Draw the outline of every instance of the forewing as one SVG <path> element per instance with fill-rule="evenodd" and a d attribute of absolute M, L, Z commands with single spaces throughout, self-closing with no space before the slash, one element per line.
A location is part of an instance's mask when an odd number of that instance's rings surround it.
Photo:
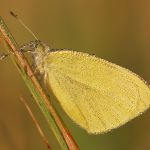
<path fill-rule="evenodd" d="M 50 86 L 61 105 L 64 110 L 68 115 L 73 120 L 79 125 L 90 133 L 99 133 L 108 131 L 121 125 L 132 119 L 148 108 L 150 103 L 150 89 L 142 79 L 135 74 L 130 71 L 126 69 L 94 56 L 79 52 L 69 51 L 55 51 L 57 52 L 52 52 L 47 55 L 44 63 L 46 71 L 48 75 L 48 82 Z"/>

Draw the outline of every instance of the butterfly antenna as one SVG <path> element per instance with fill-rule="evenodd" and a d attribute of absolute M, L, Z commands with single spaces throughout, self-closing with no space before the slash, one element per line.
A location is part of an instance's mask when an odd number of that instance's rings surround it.
<path fill-rule="evenodd" d="M 27 27 L 24 23 L 18 16 L 18 15 L 11 11 L 10 12 L 10 13 L 14 18 L 18 20 L 21 25 L 31 34 L 32 34 L 33 37 L 37 40 L 39 40 L 36 36 L 32 31 L 31 29 Z"/>

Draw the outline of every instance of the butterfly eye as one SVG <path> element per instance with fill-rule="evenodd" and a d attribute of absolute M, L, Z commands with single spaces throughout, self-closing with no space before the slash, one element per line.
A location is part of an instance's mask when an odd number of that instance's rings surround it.
<path fill-rule="evenodd" d="M 40 41 L 38 40 L 34 40 L 36 41 L 32 41 L 21 46 L 20 49 L 21 52 L 34 52 L 38 45 L 39 45 Z"/>

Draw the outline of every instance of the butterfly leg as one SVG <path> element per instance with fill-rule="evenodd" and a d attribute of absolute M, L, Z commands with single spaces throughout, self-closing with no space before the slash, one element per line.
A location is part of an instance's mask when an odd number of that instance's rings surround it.
<path fill-rule="evenodd" d="M 51 97 L 49 91 L 50 93 L 48 82 L 49 79 L 47 78 L 49 78 L 47 73 L 44 73 L 44 79 L 43 80 L 44 84 L 44 88 L 46 92 L 48 97 Z"/>
<path fill-rule="evenodd" d="M 3 60 L 8 57 L 12 55 L 14 55 L 14 53 L 12 51 L 11 53 L 5 54 L 0 55 L 0 61 Z"/>
<path fill-rule="evenodd" d="M 46 73 L 44 73 L 44 77 L 43 82 L 44 80 L 44 85 L 47 85 L 48 74 Z"/>

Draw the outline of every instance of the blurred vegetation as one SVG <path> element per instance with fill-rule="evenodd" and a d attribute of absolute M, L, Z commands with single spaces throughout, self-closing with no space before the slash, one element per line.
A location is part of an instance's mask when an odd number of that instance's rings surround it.
<path fill-rule="evenodd" d="M 30 41 L 33 40 L 32 36 L 13 19 L 9 14 L 10 10 L 15 11 L 40 39 L 53 48 L 68 48 L 80 51 L 84 51 L 98 56 L 125 67 L 137 73 L 150 83 L 150 71 L 149 67 L 150 61 L 149 57 L 150 53 L 150 1 L 118 1 L 86 0 L 62 0 L 47 0 L 43 1 L 37 0 L 30 0 L 23 1 L 15 0 L 11 1 L 7 0 L 2 0 L 0 3 L 0 13 L 18 42 L 21 45 Z M 5 150 L 34 150 L 32 149 L 41 150 L 46 149 L 44 144 L 42 142 L 41 138 L 37 132 L 27 111 L 19 100 L 19 95 L 22 94 L 26 98 L 48 136 L 54 150 L 58 150 L 60 149 L 56 140 L 55 140 L 44 119 L 33 100 L 28 90 L 16 69 L 9 58 L 0 63 L 0 149 Z M 125 125 L 108 133 L 100 135 L 90 135 L 73 123 L 60 108 L 55 98 L 53 98 L 53 102 L 57 107 L 63 119 L 74 136 L 81 149 L 82 150 L 100 150 L 146 150 L 150 149 L 150 118 L 149 120 L 150 111 L 145 112 L 144 114 Z M 5 52 L 3 47 L 0 44 L 0 53 Z"/>

